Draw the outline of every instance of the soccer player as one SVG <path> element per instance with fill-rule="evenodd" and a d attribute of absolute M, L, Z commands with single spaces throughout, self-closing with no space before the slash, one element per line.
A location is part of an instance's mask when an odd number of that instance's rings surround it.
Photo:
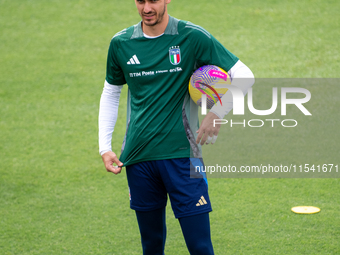
<path fill-rule="evenodd" d="M 174 213 L 180 224 L 190 254 L 214 255 L 210 232 L 209 213 L 211 209 L 206 178 L 191 178 L 190 171 L 196 164 L 202 164 L 199 153 L 199 147 L 206 143 L 215 142 L 220 126 L 213 127 L 212 123 L 214 119 L 220 119 L 232 109 L 231 94 L 227 92 L 222 98 L 222 104 L 216 104 L 206 116 L 199 127 L 196 119 L 195 125 L 192 124 L 192 109 L 197 109 L 188 95 L 188 82 L 194 70 L 203 65 L 216 65 L 228 71 L 232 79 L 232 85 L 241 87 L 245 94 L 247 90 L 253 83 L 253 74 L 240 60 L 223 46 L 208 32 L 201 27 L 188 22 L 176 19 L 168 15 L 167 6 L 171 0 L 134 0 L 142 20 L 137 24 L 119 32 L 112 38 L 108 53 L 106 78 L 100 102 L 99 119 L 99 149 L 107 171 L 118 175 L 125 166 L 130 192 L 130 207 L 135 210 L 141 236 L 141 241 L 144 255 L 164 254 L 166 235 L 165 208 L 169 196 Z M 120 158 L 111 150 L 112 134 L 117 118 L 120 93 L 124 84 L 128 84 L 128 98 L 127 127 Z M 237 83 L 237 77 L 249 78 L 247 82 Z"/>

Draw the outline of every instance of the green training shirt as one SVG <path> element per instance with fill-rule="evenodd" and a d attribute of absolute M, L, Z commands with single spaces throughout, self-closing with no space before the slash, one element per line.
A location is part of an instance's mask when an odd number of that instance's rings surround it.
<path fill-rule="evenodd" d="M 237 57 L 231 53 L 209 33 L 201 27 L 188 22 L 176 19 L 170 16 L 168 25 L 163 35 L 159 37 L 150 39 L 145 37 L 142 30 L 141 22 L 118 33 L 112 38 L 108 52 L 106 80 L 109 84 L 118 85 L 128 84 L 129 91 L 128 98 L 128 105 L 127 128 L 120 159 L 125 166 L 144 161 L 188 157 L 192 156 L 192 151 L 196 145 L 189 133 L 195 134 L 198 128 L 197 111 L 193 113 L 192 108 L 193 103 L 188 95 L 188 82 L 193 72 L 199 67 L 205 65 L 216 65 L 227 71 L 238 61 Z M 188 117 L 191 123 L 189 128 L 187 124 Z"/>

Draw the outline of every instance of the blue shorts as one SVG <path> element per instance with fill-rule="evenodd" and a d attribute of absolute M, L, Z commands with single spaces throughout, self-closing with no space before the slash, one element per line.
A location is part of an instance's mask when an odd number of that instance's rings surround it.
<path fill-rule="evenodd" d="M 165 207 L 167 203 L 167 194 L 169 194 L 172 208 L 176 218 L 190 216 L 212 211 L 208 191 L 207 179 L 200 173 L 195 172 L 195 165 L 204 163 L 199 159 L 179 158 L 177 159 L 172 159 L 149 161 L 137 163 L 126 167 L 127 178 L 130 191 L 130 208 L 139 211 L 151 211 Z"/>

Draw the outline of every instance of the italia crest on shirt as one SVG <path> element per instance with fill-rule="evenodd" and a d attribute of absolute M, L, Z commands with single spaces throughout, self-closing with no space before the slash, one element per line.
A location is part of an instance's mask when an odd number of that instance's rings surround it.
<path fill-rule="evenodd" d="M 172 46 L 171 48 L 170 46 L 169 52 L 169 56 L 171 64 L 176 65 L 178 65 L 181 61 L 181 54 L 179 46 Z"/>

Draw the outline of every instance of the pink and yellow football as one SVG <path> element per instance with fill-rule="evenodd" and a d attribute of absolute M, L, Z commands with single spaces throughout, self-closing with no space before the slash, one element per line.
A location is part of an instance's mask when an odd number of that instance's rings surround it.
<path fill-rule="evenodd" d="M 192 99 L 198 106 L 202 106 L 202 94 L 205 94 L 207 98 L 207 108 L 210 109 L 218 102 L 220 102 L 223 95 L 227 92 L 228 88 L 219 88 L 215 85 L 230 85 L 231 83 L 230 78 L 227 72 L 221 68 L 217 66 L 213 65 L 207 65 L 199 68 L 193 73 L 190 79 L 189 84 L 189 93 Z"/>

